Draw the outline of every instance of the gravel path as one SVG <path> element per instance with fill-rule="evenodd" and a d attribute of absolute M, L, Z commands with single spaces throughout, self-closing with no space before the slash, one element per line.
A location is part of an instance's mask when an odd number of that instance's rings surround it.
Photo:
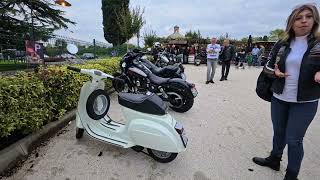
<path fill-rule="evenodd" d="M 218 82 L 221 70 L 219 66 L 215 79 L 215 84 L 205 84 L 206 65 L 196 66 L 188 65 L 186 68 L 188 80 L 195 83 L 199 93 L 191 110 L 182 114 L 169 111 L 176 119 L 184 124 L 189 140 L 187 151 L 179 154 L 176 160 L 168 164 L 160 164 L 141 153 L 137 153 L 130 149 L 123 149 L 91 139 L 86 134 L 79 142 L 75 138 L 75 125 L 74 121 L 48 142 L 46 146 L 39 148 L 38 152 L 33 154 L 13 176 L 5 179 L 10 180 L 44 180 L 48 179 L 67 180 L 93 179 L 97 180 L 104 179 L 112 180 L 143 179 L 151 180 L 155 179 L 208 180 L 282 180 L 285 173 L 287 159 L 285 155 L 279 172 L 275 172 L 266 168 L 256 166 L 251 160 L 254 155 L 267 156 L 270 150 L 272 137 L 272 129 L 270 117 L 270 104 L 259 99 L 254 92 L 257 75 L 262 70 L 258 68 L 236 69 L 232 66 L 228 81 Z M 305 180 L 320 180 L 320 113 L 318 112 L 305 137 L 305 157 L 302 167 L 300 179 Z M 112 119 L 122 119 L 119 106 L 116 102 L 116 95 L 112 95 L 112 102 L 110 111 Z M 101 151 L 102 155 L 98 156 Z"/>

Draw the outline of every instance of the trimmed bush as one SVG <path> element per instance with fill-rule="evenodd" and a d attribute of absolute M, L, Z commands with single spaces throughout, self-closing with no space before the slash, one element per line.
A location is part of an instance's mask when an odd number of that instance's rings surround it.
<path fill-rule="evenodd" d="M 69 110 L 76 108 L 81 88 L 84 82 L 89 81 L 89 76 L 83 75 L 67 70 L 66 66 L 57 66 L 44 69 L 41 67 L 37 73 L 21 73 L 14 77 L 0 77 L 0 138 L 4 138 L 9 136 L 15 132 L 20 132 L 24 134 L 28 134 L 39 129 L 48 122 L 56 120 L 65 114 Z M 97 69 L 107 73 L 112 74 L 118 70 L 119 64 L 119 58 L 111 58 L 109 59 L 94 61 L 90 61 L 82 65 L 76 65 L 76 67 L 88 69 Z M 107 88 L 111 87 L 111 82 L 110 80 L 106 82 Z"/>

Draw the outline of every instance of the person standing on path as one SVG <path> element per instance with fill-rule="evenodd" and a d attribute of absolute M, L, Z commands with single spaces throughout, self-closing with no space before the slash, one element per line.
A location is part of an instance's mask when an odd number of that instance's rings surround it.
<path fill-rule="evenodd" d="M 260 45 L 260 49 L 258 54 L 257 67 L 260 67 L 261 65 L 262 59 L 264 55 L 265 51 L 265 47 L 262 45 Z"/>
<path fill-rule="evenodd" d="M 228 80 L 227 79 L 229 73 L 230 67 L 230 65 L 231 61 L 235 59 L 235 47 L 232 45 L 230 45 L 230 41 L 229 39 L 225 39 L 223 43 L 224 45 L 221 55 L 222 68 L 222 72 L 220 81 Z"/>
<path fill-rule="evenodd" d="M 253 157 L 253 162 L 261 166 L 265 166 L 277 171 L 280 171 L 280 163 L 285 146 L 288 145 L 288 162 L 284 180 L 296 180 L 300 171 L 301 166 L 304 155 L 303 139 L 309 126 L 314 118 L 317 112 L 320 95 L 320 37 L 318 33 L 320 19 L 318 10 L 315 4 L 304 4 L 294 8 L 287 20 L 286 32 L 286 36 L 275 44 L 269 56 L 264 72 L 266 75 L 271 76 L 275 79 L 272 84 L 271 90 L 273 94 L 271 101 L 271 116 L 273 127 L 273 143 L 272 150 L 269 156 L 265 158 L 257 157 Z"/>
<path fill-rule="evenodd" d="M 208 44 L 206 49 L 207 55 L 207 79 L 206 84 L 213 83 L 214 83 L 213 79 L 215 74 L 215 72 L 218 62 L 219 57 L 219 53 L 221 50 L 221 48 L 219 44 L 217 44 L 217 40 L 215 37 L 211 39 L 211 44 Z"/>
<path fill-rule="evenodd" d="M 252 50 L 251 54 L 252 54 L 253 61 L 253 65 L 256 66 L 258 65 L 258 58 L 260 49 L 259 49 L 257 45 L 256 44 Z"/>

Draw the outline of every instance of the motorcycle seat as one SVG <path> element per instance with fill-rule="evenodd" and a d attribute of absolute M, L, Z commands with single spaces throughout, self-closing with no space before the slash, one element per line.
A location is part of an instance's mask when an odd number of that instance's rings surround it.
<path fill-rule="evenodd" d="M 177 72 L 179 68 L 179 66 L 173 65 L 169 65 L 164 67 L 160 70 L 164 71 L 168 71 Z"/>
<path fill-rule="evenodd" d="M 166 103 L 164 103 L 162 99 L 155 94 L 153 93 L 149 95 L 142 94 L 124 93 L 119 93 L 118 98 L 118 100 L 119 104 L 130 109 L 144 113 L 156 115 L 165 115 L 167 111 L 168 107 Z"/>
<path fill-rule="evenodd" d="M 177 72 L 179 69 L 179 64 L 177 65 L 169 65 L 162 68 L 158 67 L 149 61 L 147 60 L 142 60 L 142 61 L 154 74 L 159 75 L 163 74 L 170 71 L 171 72 Z"/>
<path fill-rule="evenodd" d="M 150 81 L 154 84 L 159 85 L 163 84 L 169 81 L 171 79 L 169 78 L 164 78 L 154 75 L 156 74 L 151 73 L 147 75 L 149 76 L 148 77 Z"/>

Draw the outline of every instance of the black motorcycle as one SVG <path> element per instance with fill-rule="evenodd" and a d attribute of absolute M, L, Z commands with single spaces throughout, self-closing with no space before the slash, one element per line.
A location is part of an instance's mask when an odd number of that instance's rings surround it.
<path fill-rule="evenodd" d="M 152 71 L 152 73 L 160 77 L 167 78 L 180 78 L 184 80 L 186 80 L 186 76 L 184 72 L 184 68 L 182 64 L 181 63 L 177 63 L 173 65 L 168 65 L 163 67 L 159 67 L 154 64 L 148 60 L 142 57 L 141 56 L 140 60 L 146 67 Z"/>
<path fill-rule="evenodd" d="M 170 65 L 178 65 L 182 63 L 182 61 L 183 55 L 181 54 L 178 55 L 172 54 L 164 50 L 165 51 L 162 51 L 158 52 L 157 57 L 155 64 L 156 66 L 160 67 L 164 67 Z"/>
<path fill-rule="evenodd" d="M 146 93 L 151 92 L 155 93 L 161 97 L 165 101 L 169 103 L 170 108 L 177 112 L 186 112 L 193 106 L 194 100 L 198 93 L 196 89 L 194 84 L 189 83 L 184 80 L 180 78 L 163 78 L 156 75 L 139 59 L 145 54 L 141 52 L 129 52 L 124 56 L 120 62 L 121 72 L 113 75 L 116 77 L 123 80 L 114 79 L 113 84 L 116 91 L 121 92 Z"/>

